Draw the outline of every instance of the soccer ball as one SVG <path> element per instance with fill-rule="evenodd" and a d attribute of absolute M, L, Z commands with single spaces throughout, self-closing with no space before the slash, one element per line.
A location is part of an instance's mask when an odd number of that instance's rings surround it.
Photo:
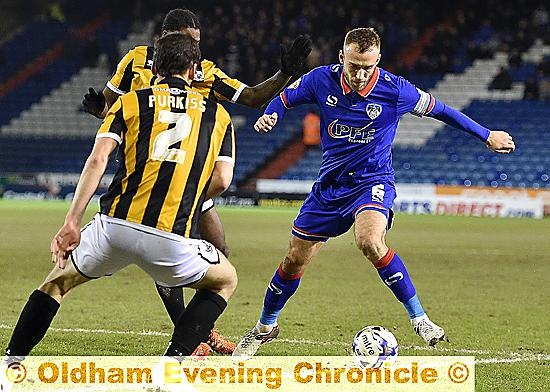
<path fill-rule="evenodd" d="M 397 357 L 398 353 L 398 344 L 394 335 L 386 328 L 379 326 L 367 326 L 362 329 L 353 337 L 352 348 L 356 364 L 363 369 L 368 368 L 377 368 L 388 362 L 393 363 Z"/>

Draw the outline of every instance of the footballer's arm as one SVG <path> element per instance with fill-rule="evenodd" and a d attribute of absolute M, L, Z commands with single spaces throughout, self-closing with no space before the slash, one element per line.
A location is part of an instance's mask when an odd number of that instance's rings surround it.
<path fill-rule="evenodd" d="M 241 93 L 236 103 L 255 108 L 261 108 L 272 99 L 275 95 L 281 91 L 290 80 L 291 76 L 286 75 L 281 71 L 278 72 L 268 79 L 261 83 L 251 87 L 246 87 Z"/>
<path fill-rule="evenodd" d="M 67 262 L 70 252 L 76 248 L 80 242 L 80 230 L 82 218 L 85 212 L 91 198 L 95 193 L 108 164 L 110 154 L 114 151 L 118 144 L 113 138 L 96 138 L 93 149 L 85 164 L 77 186 L 75 192 L 71 205 L 65 219 L 64 224 L 52 240 L 51 247 L 52 256 L 59 267 L 63 269 Z"/>
<path fill-rule="evenodd" d="M 102 118 L 100 119 L 105 118 L 106 115 L 109 109 L 120 96 L 119 94 L 113 91 L 109 88 L 106 86 L 103 90 L 103 97 L 104 95 L 105 104 L 102 112 L 95 117 Z"/>
<path fill-rule="evenodd" d="M 113 91 L 109 88 L 106 85 L 103 90 L 103 94 L 105 98 L 105 107 L 103 112 L 102 114 L 104 118 L 108 111 L 108 110 L 115 102 L 120 96 L 119 94 Z"/>
<path fill-rule="evenodd" d="M 89 88 L 88 94 L 85 94 L 82 104 L 85 111 L 100 119 L 104 119 L 109 109 L 119 97 L 121 95 L 106 86 L 103 91 L 98 93 L 93 88 Z"/>
<path fill-rule="evenodd" d="M 227 160 L 220 160 L 216 161 L 214 169 L 212 174 L 210 183 L 206 193 L 206 199 L 214 198 L 218 196 L 222 193 L 229 188 L 233 178 L 233 172 L 234 164 L 231 158 L 227 157 Z"/>

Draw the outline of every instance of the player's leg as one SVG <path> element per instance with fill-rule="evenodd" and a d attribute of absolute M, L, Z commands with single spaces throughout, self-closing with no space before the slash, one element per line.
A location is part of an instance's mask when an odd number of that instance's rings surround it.
<path fill-rule="evenodd" d="M 210 264 L 206 273 L 199 281 L 187 286 L 197 290 L 185 310 L 176 323 L 172 337 L 164 355 L 168 356 L 186 356 L 191 355 L 198 345 L 207 339 L 216 321 L 225 309 L 228 301 L 237 286 L 237 277 L 236 270 L 221 252 L 218 255 L 219 263 Z M 201 257 L 205 256 L 204 252 Z"/>
<path fill-rule="evenodd" d="M 228 259 L 230 255 L 230 249 L 226 242 L 224 229 L 223 225 L 212 200 L 211 199 L 204 202 L 199 225 L 201 238 L 209 242 L 225 255 Z"/>
<path fill-rule="evenodd" d="M 335 237 L 347 231 L 353 223 L 352 219 L 343 219 L 338 207 L 334 204 L 335 208 L 329 208 L 321 186 L 317 182 L 313 185 L 312 190 L 302 205 L 299 213 L 294 222 L 288 251 L 284 259 L 275 272 L 268 286 L 264 299 L 264 305 L 260 318 L 254 327 L 243 336 L 234 351 L 233 356 L 249 357 L 254 355 L 262 344 L 272 340 L 280 333 L 277 321 L 278 316 L 283 307 L 298 288 L 301 277 L 307 267 L 329 237 Z"/>
<path fill-rule="evenodd" d="M 428 319 L 417 296 L 416 291 L 409 274 L 401 258 L 391 249 L 385 243 L 386 228 L 388 223 L 387 210 L 375 208 L 371 209 L 364 209 L 356 215 L 355 226 L 355 237 L 357 245 L 374 266 L 382 280 L 404 306 L 408 313 L 415 331 L 430 345 L 434 345 L 441 340 L 446 339 L 444 331 Z"/>
<path fill-rule="evenodd" d="M 303 240 L 291 234 L 290 244 L 288 251 L 283 261 L 278 267 L 273 276 L 267 288 L 264 300 L 264 305 L 259 322 L 260 330 L 264 332 L 271 329 L 276 323 L 278 315 L 286 303 L 297 290 L 300 283 L 301 277 L 312 260 L 318 253 L 324 241 L 315 241 Z"/>
<path fill-rule="evenodd" d="M 257 323 L 239 342 L 233 353 L 234 356 L 238 356 L 249 357 L 254 355 L 262 344 L 267 343 L 276 338 L 279 333 L 279 328 L 277 323 L 277 319 L 281 311 L 290 298 L 297 290 L 299 286 L 301 277 L 309 264 L 319 251 L 324 241 L 310 241 L 302 239 L 292 235 L 290 241 L 289 249 L 283 261 L 278 267 L 267 288 L 264 300 L 264 305 L 260 318 Z"/>
<path fill-rule="evenodd" d="M 90 280 L 83 276 L 77 271 L 71 262 L 63 269 L 54 267 L 41 286 L 31 294 L 20 315 L 9 342 L 6 351 L 6 356 L 19 357 L 24 358 L 44 337 L 63 300 L 72 289 L 77 286 Z"/>
<path fill-rule="evenodd" d="M 225 240 L 225 234 L 223 226 L 212 200 L 210 199 L 203 203 L 200 221 L 200 231 L 201 237 L 212 244 L 228 258 L 230 250 Z M 156 289 L 168 313 L 174 325 L 185 309 L 184 294 L 183 288 L 179 287 L 165 287 L 155 282 Z M 209 346 L 215 351 L 222 354 L 229 354 L 233 352 L 235 344 L 221 335 L 217 329 L 213 329 L 205 342 Z M 197 350 L 193 355 L 200 356 L 208 355 L 210 349 L 204 345 L 200 345 Z"/>
<path fill-rule="evenodd" d="M 71 261 L 64 269 L 55 267 L 39 288 L 32 293 L 20 316 L 5 354 L 17 356 L 26 356 L 32 349 L 45 335 L 62 301 L 73 288 L 94 278 L 111 274 L 124 267 L 129 263 L 120 262 L 113 257 L 111 243 L 106 232 L 102 217 L 98 214 L 81 230 L 81 240 L 79 246 L 72 252 Z M 129 238 L 124 240 L 131 243 L 133 239 Z"/>

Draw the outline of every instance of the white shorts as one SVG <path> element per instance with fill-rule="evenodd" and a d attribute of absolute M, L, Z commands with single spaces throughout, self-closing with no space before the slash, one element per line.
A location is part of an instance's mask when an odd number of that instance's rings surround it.
<path fill-rule="evenodd" d="M 80 245 L 72 252 L 73 265 L 84 276 L 92 279 L 113 274 L 131 264 L 135 264 L 149 275 L 161 286 L 169 287 L 186 286 L 197 282 L 203 278 L 210 265 L 217 264 L 221 261 L 217 249 L 207 241 L 187 238 L 150 227 L 111 217 L 98 213 L 87 226 L 82 229 Z"/>

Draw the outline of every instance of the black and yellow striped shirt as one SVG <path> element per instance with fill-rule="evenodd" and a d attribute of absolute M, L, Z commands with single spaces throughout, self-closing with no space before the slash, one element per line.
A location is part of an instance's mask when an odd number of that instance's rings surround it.
<path fill-rule="evenodd" d="M 219 104 L 206 98 L 194 88 L 188 86 L 183 79 L 172 77 L 161 80 L 159 84 L 121 96 L 110 109 L 96 137 L 111 137 L 119 142 L 119 167 L 107 192 L 100 199 L 101 213 L 192 238 L 199 238 L 198 223 L 201 209 L 216 161 L 223 160 L 234 162 L 234 135 L 229 113 Z"/>
<path fill-rule="evenodd" d="M 156 78 L 151 71 L 153 63 L 154 48 L 150 46 L 136 46 L 125 55 L 120 61 L 116 69 L 111 78 L 107 83 L 107 87 L 116 93 L 122 95 L 130 91 L 134 91 L 155 84 Z M 197 67 L 192 86 L 205 97 L 216 100 L 225 100 L 235 103 L 239 96 L 247 85 L 236 79 L 230 78 L 211 61 L 203 59 Z"/>

